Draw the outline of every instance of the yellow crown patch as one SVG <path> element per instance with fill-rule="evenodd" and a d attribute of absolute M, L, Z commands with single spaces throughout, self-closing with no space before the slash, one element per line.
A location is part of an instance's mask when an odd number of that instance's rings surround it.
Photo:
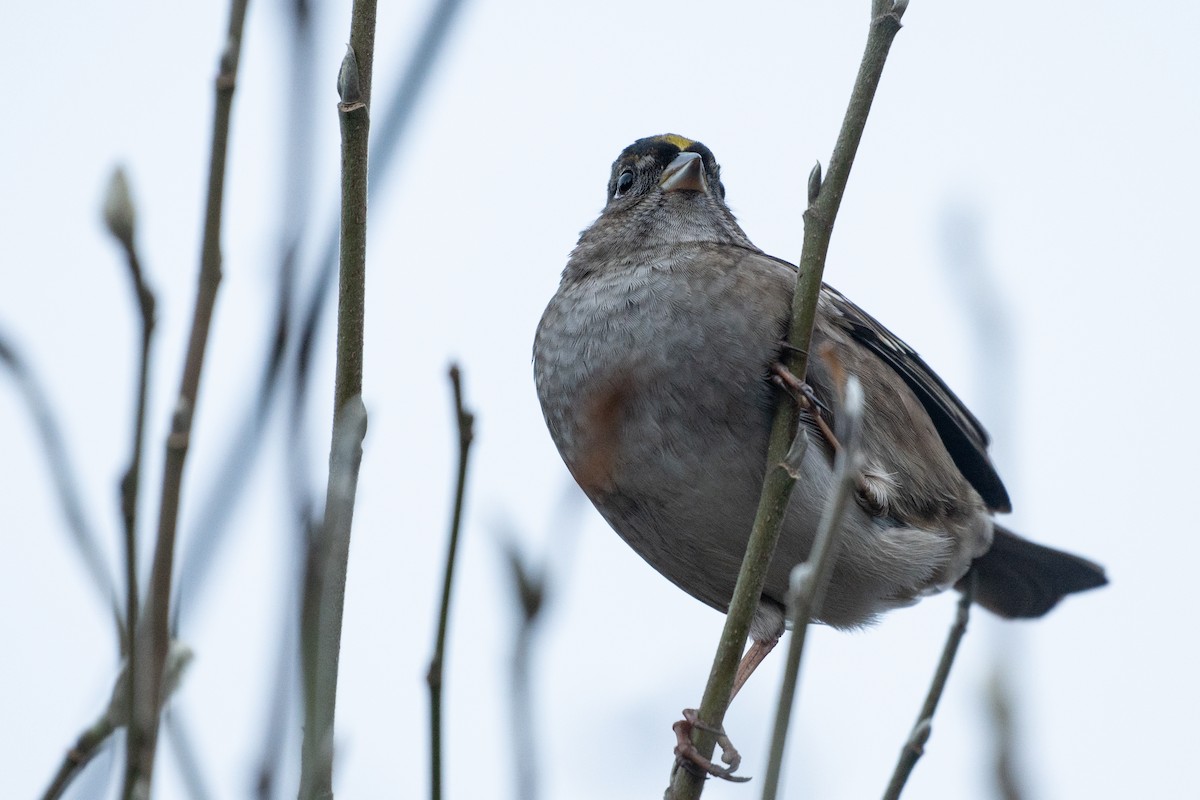
<path fill-rule="evenodd" d="M 659 137 L 660 139 L 669 143 L 677 147 L 680 151 L 684 151 L 695 143 L 694 141 L 682 136 L 674 134 L 666 134 Z"/>

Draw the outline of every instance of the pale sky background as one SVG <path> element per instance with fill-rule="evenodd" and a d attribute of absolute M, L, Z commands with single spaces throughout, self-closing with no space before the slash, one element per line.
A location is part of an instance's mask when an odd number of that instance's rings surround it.
<path fill-rule="evenodd" d="M 641 562 L 589 507 L 577 532 L 551 529 L 569 479 L 543 426 L 529 368 L 532 333 L 578 233 L 600 212 L 610 161 L 634 138 L 671 131 L 704 141 L 721 161 L 730 204 L 757 245 L 790 261 L 799 258 L 805 179 L 814 160 L 827 161 L 866 35 L 867 3 L 467 2 L 417 116 L 398 170 L 371 205 L 364 399 L 370 415 L 352 544 L 341 670 L 335 787 L 344 799 L 427 796 L 426 685 L 455 453 L 445 366 L 458 358 L 479 423 L 446 674 L 448 798 L 514 797 L 507 672 L 515 621 L 500 542 L 511 529 L 532 558 L 555 554 L 548 609 L 533 662 L 543 798 L 659 797 L 668 780 L 674 719 L 699 699 L 723 618 L 679 591 Z M 1017 509 L 1010 524 L 1037 540 L 1086 554 L 1108 566 L 1111 587 L 1069 600 L 1039 623 L 1004 626 L 978 611 L 907 797 L 987 797 L 983 688 L 995 652 L 1004 651 L 1018 691 L 1030 798 L 1200 797 L 1198 646 L 1192 594 L 1200 548 L 1196 527 L 1198 224 L 1200 7 L 1186 2 L 971 3 L 913 0 L 888 64 L 836 228 L 825 277 L 914 346 L 995 431 L 1008 430 L 995 452 Z M 103 188 L 114 162 L 126 163 L 140 213 L 138 239 L 159 306 L 143 522 L 156 517 L 162 446 L 193 303 L 216 59 L 227 18 L 224 3 L 11 3 L 0 14 L 0 65 L 6 107 L 0 133 L 0 326 L 36 366 L 63 424 L 95 526 L 118 575 L 117 479 L 127 457 L 137 328 L 122 262 L 98 220 Z M 69 743 L 101 712 L 118 666 L 112 627 L 69 540 L 27 412 L 7 374 L 0 378 L 0 795 L 17 798 L 42 792 Z M 173 705 L 190 728 L 213 798 L 250 797 L 287 600 L 289 524 L 277 428 L 232 522 L 232 537 L 181 635 L 197 656 Z M 181 529 L 187 536 L 257 376 L 272 301 L 282 215 L 283 4 L 252 2 L 234 111 L 221 288 L 187 477 Z M 936 662 L 955 598 L 943 595 L 853 635 L 816 629 L 806 659 L 785 777 L 789 797 L 858 798 L 880 795 Z M 944 231 L 950 213 L 976 219 L 998 296 L 1010 312 L 1016 370 L 1003 391 L 971 342 L 970 320 L 948 271 Z M 314 186 L 305 262 L 310 264 L 336 202 L 337 144 L 334 81 L 348 32 L 349 3 L 319 7 Z M 709 784 L 706 798 L 758 798 L 782 656 L 762 667 L 726 719 L 751 785 Z M 401 72 L 427 4 L 380 4 L 375 101 L 382 104 Z M 332 325 L 324 326 L 312 417 L 313 467 L 323 464 L 330 408 Z M 185 797 L 172 751 L 164 744 L 155 786 L 158 798 Z M 73 796 L 103 796 L 111 752 L 90 769 Z M 153 527 L 141 531 L 147 567 Z"/>

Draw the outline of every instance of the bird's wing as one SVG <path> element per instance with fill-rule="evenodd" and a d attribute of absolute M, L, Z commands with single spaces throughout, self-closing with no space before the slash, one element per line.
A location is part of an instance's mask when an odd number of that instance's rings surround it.
<path fill-rule="evenodd" d="M 1011 511 L 1011 505 L 1007 492 L 987 454 L 988 436 L 982 425 L 951 390 L 915 351 L 876 320 L 830 286 L 823 284 L 823 296 L 835 314 L 833 321 L 870 350 L 899 374 L 916 396 L 929 415 L 955 465 L 993 511 Z"/>

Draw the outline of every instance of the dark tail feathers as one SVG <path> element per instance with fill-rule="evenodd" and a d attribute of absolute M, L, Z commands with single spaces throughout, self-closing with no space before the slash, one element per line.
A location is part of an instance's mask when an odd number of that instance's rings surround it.
<path fill-rule="evenodd" d="M 1103 568 L 1087 559 L 1035 543 L 1020 537 L 999 525 L 995 525 L 992 549 L 974 561 L 970 571 L 976 575 L 975 602 L 1004 618 L 1035 618 L 1046 614 L 1065 595 L 1107 585 L 1107 579 Z M 961 580 L 956 588 L 964 587 Z"/>

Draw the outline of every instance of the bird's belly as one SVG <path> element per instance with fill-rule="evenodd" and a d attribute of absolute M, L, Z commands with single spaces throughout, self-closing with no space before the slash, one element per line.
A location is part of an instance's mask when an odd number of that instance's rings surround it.
<path fill-rule="evenodd" d="M 631 547 L 664 576 L 711 607 L 726 609 L 753 521 L 764 473 L 768 435 L 777 394 L 765 377 L 778 345 L 773 320 L 749 319 L 715 331 L 697 323 L 702 313 L 677 304 L 660 314 L 621 313 L 591 314 L 589 336 L 572 330 L 541 331 L 538 338 L 557 343 L 552 352 L 539 345 L 535 361 L 539 395 L 553 437 L 570 471 L 603 516 Z"/>

